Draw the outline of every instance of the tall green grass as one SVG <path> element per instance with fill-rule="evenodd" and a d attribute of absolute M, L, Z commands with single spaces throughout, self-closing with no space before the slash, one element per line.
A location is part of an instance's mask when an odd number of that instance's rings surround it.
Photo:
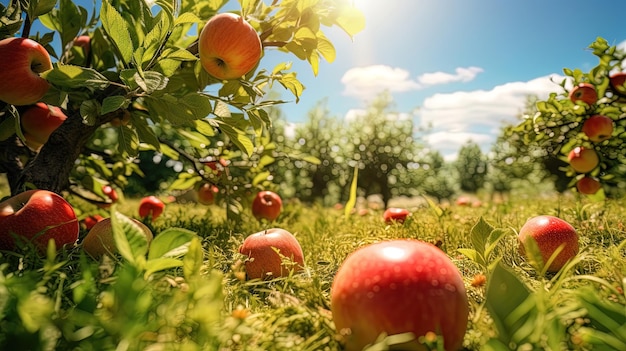
<path fill-rule="evenodd" d="M 366 244 L 394 238 L 414 238 L 438 245 L 458 267 L 465 281 L 470 305 L 470 313 L 464 345 L 467 350 L 551 350 L 626 349 L 625 242 L 623 201 L 593 203 L 581 198 L 515 199 L 501 203 L 484 203 L 479 207 L 445 206 L 424 202 L 411 208 L 412 216 L 403 224 L 386 225 L 382 219 L 382 210 L 371 210 L 365 215 L 344 215 L 344 211 L 289 202 L 276 223 L 258 222 L 250 215 L 235 223 L 226 221 L 223 209 L 192 204 L 168 204 L 164 215 L 150 225 L 157 236 L 181 228 L 196 233 L 170 268 L 147 271 L 145 264 L 120 257 L 95 261 L 85 255 L 80 247 L 39 258 L 33 252 L 1 253 L 0 260 L 0 349 L 47 350 L 341 350 L 341 339 L 337 336 L 330 311 L 330 289 L 335 273 L 348 254 Z M 540 274 L 538 269 L 519 255 L 515 234 L 528 218 L 544 214 L 555 215 L 571 223 L 580 235 L 581 251 L 577 259 L 558 274 Z M 293 233 L 300 242 L 305 255 L 306 271 L 271 281 L 246 281 L 238 248 L 246 236 L 270 227 L 281 227 Z M 380 339 L 370 350 L 385 350 L 411 336 L 399 335 Z M 116 210 L 135 217 L 136 201 L 126 200 Z M 434 349 L 438 341 L 423 340 Z"/>

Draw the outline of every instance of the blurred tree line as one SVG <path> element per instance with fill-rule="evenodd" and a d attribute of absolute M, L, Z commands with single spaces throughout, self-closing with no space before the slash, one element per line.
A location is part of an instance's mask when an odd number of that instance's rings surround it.
<path fill-rule="evenodd" d="M 421 137 L 430 131 L 416 124 L 412 113 L 402 113 L 395 110 L 393 101 L 388 94 L 381 94 L 362 111 L 349 120 L 332 115 L 325 100 L 319 102 L 307 115 L 304 123 L 288 124 L 279 107 L 272 107 L 270 113 L 273 123 L 266 135 L 257 136 L 255 152 L 250 156 L 229 152 L 227 139 L 213 145 L 224 145 L 221 156 L 229 158 L 231 166 L 227 179 L 221 179 L 231 187 L 246 187 L 250 189 L 272 188 L 286 198 L 297 198 L 306 203 L 319 203 L 328 206 L 347 200 L 354 170 L 358 167 L 358 187 L 360 196 L 379 194 L 386 206 L 392 197 L 427 195 L 439 201 L 452 199 L 462 193 L 505 196 L 514 191 L 526 192 L 547 189 L 562 192 L 567 190 L 569 181 L 565 176 L 563 161 L 553 156 L 545 146 L 528 142 L 514 124 L 504 126 L 488 153 L 484 153 L 476 142 L 469 141 L 460 148 L 456 161 L 446 161 L 438 151 L 430 149 Z M 176 178 L 181 167 L 192 173 L 189 166 L 181 166 L 189 160 L 169 160 L 166 155 L 153 154 L 138 162 L 144 174 L 141 178 L 130 179 L 128 193 L 145 193 L 168 189 L 168 185 Z M 530 96 L 523 111 L 518 115 L 518 121 L 534 113 L 537 97 Z M 179 138 L 172 143 L 184 148 L 185 138 Z"/>

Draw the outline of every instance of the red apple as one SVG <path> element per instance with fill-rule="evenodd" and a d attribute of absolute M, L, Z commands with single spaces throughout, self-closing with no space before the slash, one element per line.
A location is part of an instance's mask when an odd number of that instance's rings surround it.
<path fill-rule="evenodd" d="M 586 134 L 589 139 L 594 142 L 601 142 L 610 138 L 612 135 L 614 127 L 613 126 L 613 120 L 607 116 L 599 115 L 593 115 L 584 121 L 582 128 L 582 132 Z"/>
<path fill-rule="evenodd" d="M 87 35 L 83 35 L 76 37 L 73 41 L 73 45 L 76 47 L 82 48 L 85 57 L 87 57 L 90 51 L 90 37 Z"/>
<path fill-rule="evenodd" d="M 265 219 L 270 221 L 274 221 L 279 215 L 281 211 L 282 205 L 282 201 L 279 195 L 271 191 L 260 191 L 256 196 L 253 201 L 252 206 L 252 212 L 255 218 L 260 219 L 258 220 Z"/>
<path fill-rule="evenodd" d="M 598 99 L 597 92 L 595 88 L 592 84 L 588 83 L 581 83 L 576 86 L 570 91 L 569 96 L 570 100 L 575 103 L 579 101 L 585 102 L 586 104 L 591 105 L 596 103 Z"/>
<path fill-rule="evenodd" d="M 407 217 L 411 215 L 411 212 L 406 209 L 402 208 L 396 208 L 392 207 L 387 209 L 386 209 L 383 214 L 383 218 L 385 222 L 389 224 L 394 222 L 403 223 L 407 218 Z"/>
<path fill-rule="evenodd" d="M 626 72 L 616 72 L 618 73 L 611 74 L 610 77 L 610 84 L 613 90 L 614 91 L 619 95 L 626 95 Z"/>
<path fill-rule="evenodd" d="M 304 268 L 304 257 L 301 246 L 296 238 L 289 232 L 280 228 L 272 228 L 251 235 L 246 238 L 238 251 L 247 257 L 245 264 L 246 275 L 248 279 L 263 279 L 288 276 L 293 265 L 284 265 L 283 257 L 290 259 L 294 263 L 293 270 L 298 271 Z"/>
<path fill-rule="evenodd" d="M 94 214 L 87 217 L 82 220 L 82 224 L 84 225 L 85 229 L 90 230 L 97 223 L 103 220 L 105 218 L 98 214 Z"/>
<path fill-rule="evenodd" d="M 456 205 L 461 206 L 470 206 L 471 204 L 471 199 L 467 196 L 459 196 L 455 202 Z"/>
<path fill-rule="evenodd" d="M 82 241 L 82 249 L 93 258 L 98 259 L 106 254 L 113 254 L 117 253 L 117 249 L 113 235 L 111 218 L 106 218 L 96 223 L 90 230 Z M 149 244 L 153 238 L 153 234 L 149 228 L 139 221 L 135 219 L 131 219 L 132 222 L 142 230 Z"/>
<path fill-rule="evenodd" d="M 520 244 L 519 248 L 521 255 L 526 255 L 527 240 L 534 240 L 545 265 L 558 248 L 563 247 L 563 248 L 546 271 L 556 272 L 562 268 L 566 263 L 577 255 L 579 249 L 578 236 L 573 226 L 567 222 L 557 217 L 545 215 L 531 218 L 523 225 L 518 234 L 518 239 Z"/>
<path fill-rule="evenodd" d="M 577 181 L 576 186 L 578 190 L 581 194 L 591 195 L 596 193 L 601 189 L 601 185 L 599 181 L 592 177 L 586 176 Z"/>
<path fill-rule="evenodd" d="M 253 27 L 240 16 L 232 13 L 222 13 L 214 16 L 206 23 L 200 34 L 198 42 L 199 59 L 204 69 L 211 75 L 220 80 L 235 79 L 239 78 L 251 71 L 258 63 L 263 53 L 262 43 L 258 34 Z"/>
<path fill-rule="evenodd" d="M 52 69 L 52 65 L 50 57 L 44 47 L 34 40 L 23 38 L 13 37 L 0 40 L 0 84 L 0 100 L 12 105 L 28 105 L 33 104 L 40 100 L 46 93 L 51 85 L 38 74 Z"/>
<path fill-rule="evenodd" d="M 117 193 L 114 188 L 109 185 L 104 185 L 102 188 L 102 190 L 103 194 L 107 196 L 112 202 L 116 202 L 118 200 L 118 196 Z"/>
<path fill-rule="evenodd" d="M 380 242 L 364 246 L 351 253 L 342 264 L 334 278 L 331 290 L 331 309 L 336 328 L 345 339 L 345 350 L 349 351 L 362 350 L 366 345 L 375 341 L 380 334 L 385 333 L 389 335 L 412 332 L 417 339 L 429 333 L 433 333 L 443 336 L 445 350 L 458 350 L 461 346 L 465 335 L 469 312 L 468 300 L 462 276 L 457 268 L 443 251 L 430 243 L 409 239 L 399 239 Z M 415 344 L 405 349 L 419 349 Z"/>
<path fill-rule="evenodd" d="M 112 126 L 116 127 L 125 126 L 129 124 L 131 120 L 131 113 L 127 110 L 123 110 L 123 112 L 122 117 L 116 117 L 110 122 Z"/>
<path fill-rule="evenodd" d="M 46 190 L 28 190 L 7 199 L 0 203 L 0 250 L 16 250 L 16 239 L 32 242 L 40 252 L 45 252 L 50 239 L 54 240 L 57 248 L 67 245 L 72 245 L 77 241 L 79 233 L 79 223 L 73 208 L 64 198 L 57 194 Z"/>
<path fill-rule="evenodd" d="M 141 199 L 139 207 L 139 217 L 144 218 L 150 216 L 153 221 L 160 216 L 164 210 L 165 205 L 160 199 L 156 197 L 151 195 Z"/>
<path fill-rule="evenodd" d="M 591 149 L 587 149 L 583 147 L 576 147 L 568 153 L 568 158 L 570 165 L 576 172 L 581 173 L 586 173 L 591 171 L 597 167 L 599 163 L 599 158 L 595 150 Z"/>
<path fill-rule="evenodd" d="M 37 149 L 47 142 L 49 137 L 67 118 L 63 111 L 58 107 L 39 102 L 27 108 L 20 116 L 21 123 L 27 145 L 33 149 Z"/>
<path fill-rule="evenodd" d="M 212 170 L 212 173 L 219 177 L 224 170 L 227 166 L 229 162 L 222 158 L 217 159 L 219 160 L 213 161 L 207 161 L 202 163 Z"/>
<path fill-rule="evenodd" d="M 220 191 L 215 185 L 208 183 L 204 183 L 198 188 L 197 192 L 198 202 L 204 205 L 210 205 L 214 203 L 216 194 Z"/>

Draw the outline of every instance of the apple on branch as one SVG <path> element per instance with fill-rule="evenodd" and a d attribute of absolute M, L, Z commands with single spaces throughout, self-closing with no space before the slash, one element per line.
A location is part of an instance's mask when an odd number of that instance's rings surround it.
<path fill-rule="evenodd" d="M 596 142 L 601 142 L 610 138 L 611 138 L 614 128 L 612 119 L 606 116 L 602 115 L 593 115 L 585 120 L 582 127 L 582 131 L 591 141 Z"/>
<path fill-rule="evenodd" d="M 559 250 L 559 252 L 547 269 L 548 272 L 557 272 L 570 260 L 576 256 L 579 250 L 578 236 L 573 226 L 564 220 L 557 217 L 546 215 L 534 217 L 530 219 L 523 225 L 518 234 L 519 250 L 522 255 L 526 256 L 528 248 L 528 240 L 534 240 L 541 256 L 542 264 L 546 264 L 553 255 Z"/>
<path fill-rule="evenodd" d="M 591 171 L 597 167 L 599 163 L 599 158 L 595 150 L 586 148 L 581 146 L 573 149 L 569 152 L 568 156 L 568 160 L 572 169 L 579 173 L 586 173 Z"/>
<path fill-rule="evenodd" d="M 413 332 L 415 340 L 401 349 L 422 350 L 416 340 L 428 334 L 442 335 L 445 350 L 457 350 L 461 348 L 466 330 L 469 312 L 469 306 L 463 278 L 458 269 L 443 251 L 431 244 L 413 239 L 399 239 L 384 241 L 364 246 L 351 253 L 340 266 L 334 278 L 331 289 L 331 309 L 335 326 L 345 342 L 345 350 L 350 351 L 362 350 L 366 345 L 373 343 L 382 333 L 389 335 Z"/>
<path fill-rule="evenodd" d="M 14 250 L 18 248 L 16 241 L 20 240 L 33 243 L 40 252 L 45 252 L 49 241 L 54 239 L 57 249 L 66 245 L 72 245 L 78 240 L 79 230 L 79 222 L 73 208 L 64 198 L 57 194 L 46 190 L 28 190 L 7 199 L 0 203 L 0 250 Z"/>
<path fill-rule="evenodd" d="M 273 228 L 252 234 L 245 239 L 239 250 L 240 253 L 246 256 L 245 267 L 246 274 L 248 279 L 267 279 L 288 276 L 291 270 L 298 271 L 302 270 L 304 266 L 304 257 L 302 249 L 297 239 L 289 231 L 279 228 Z M 294 264 L 290 265 L 285 265 L 284 258 L 289 260 Z"/>
<path fill-rule="evenodd" d="M 577 181 L 576 186 L 577 190 L 582 194 L 588 195 L 592 195 L 596 193 L 601 189 L 602 185 L 598 180 L 594 178 L 589 176 L 585 176 Z"/>
<path fill-rule="evenodd" d="M 50 84 L 43 78 L 39 74 L 52 69 L 52 65 L 50 57 L 48 53 L 42 45 L 35 41 L 27 38 L 12 37 L 0 40 L 0 100 L 12 105 L 30 105 L 39 101 L 49 90 Z"/>
<path fill-rule="evenodd" d="M 265 219 L 269 221 L 274 221 L 280 214 L 282 207 L 282 200 L 279 195 L 271 191 L 260 191 L 256 196 L 253 201 L 252 206 L 252 210 L 253 216 L 259 220 Z"/>
<path fill-rule="evenodd" d="M 626 96 L 626 72 L 618 72 L 610 75 L 609 80 L 610 78 L 610 85 L 614 92 L 622 96 Z"/>
<path fill-rule="evenodd" d="M 204 69 L 211 75 L 220 80 L 238 79 L 252 70 L 260 61 L 263 51 L 262 43 L 258 34 L 253 27 L 240 16 L 232 13 L 222 13 L 214 16 L 205 24 L 199 36 L 198 45 L 199 59 Z"/>
<path fill-rule="evenodd" d="M 576 86 L 570 91 L 569 96 L 570 100 L 575 103 L 581 101 L 589 105 L 595 104 L 598 99 L 597 92 L 593 84 L 587 83 L 581 83 Z"/>
<path fill-rule="evenodd" d="M 212 205 L 215 201 L 215 197 L 219 192 L 219 188 L 213 184 L 207 183 L 203 183 L 198 187 L 197 191 L 198 203 L 205 205 Z"/>
<path fill-rule="evenodd" d="M 27 108 L 20 116 L 21 123 L 24 134 L 26 145 L 35 150 L 39 149 L 44 144 L 48 141 L 49 137 L 67 118 L 63 111 L 58 107 L 39 102 Z"/>

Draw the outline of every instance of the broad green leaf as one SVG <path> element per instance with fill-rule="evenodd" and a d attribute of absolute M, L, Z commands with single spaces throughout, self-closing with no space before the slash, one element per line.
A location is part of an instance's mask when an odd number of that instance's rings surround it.
<path fill-rule="evenodd" d="M 92 69 L 79 66 L 58 64 L 56 67 L 41 74 L 42 77 L 54 85 L 62 89 L 83 89 L 87 88 L 96 89 L 102 89 L 108 86 L 110 83 L 107 78 L 97 71 Z"/>
<path fill-rule="evenodd" d="M 215 135 L 215 130 L 213 125 L 207 121 L 203 120 L 196 120 L 198 121 L 194 121 L 195 127 L 198 132 L 201 133 L 206 136 L 210 137 Z"/>
<path fill-rule="evenodd" d="M 174 268 L 182 267 L 183 263 L 181 259 L 169 257 L 160 257 L 158 258 L 151 259 L 146 262 L 145 269 L 144 277 L 148 280 L 149 276 L 157 272 Z"/>
<path fill-rule="evenodd" d="M 183 257 L 183 273 L 185 278 L 189 280 L 199 275 L 202 266 L 204 262 L 204 253 L 201 242 L 200 238 L 198 236 L 194 236 L 191 240 L 187 254 Z"/>
<path fill-rule="evenodd" d="M 131 114 L 134 128 L 137 134 L 139 141 L 146 143 L 154 147 L 155 150 L 160 150 L 161 145 L 159 140 L 152 128 L 147 122 L 144 117 L 143 119 L 140 113 L 133 111 Z"/>
<path fill-rule="evenodd" d="M 97 120 L 100 115 L 101 108 L 99 103 L 95 100 L 86 100 L 81 103 L 80 108 L 80 114 L 82 118 L 84 123 L 91 126 L 95 125 Z"/>
<path fill-rule="evenodd" d="M 138 136 L 135 130 L 127 126 L 120 126 L 118 129 L 118 151 L 125 155 L 132 157 L 137 156 L 138 152 L 139 143 Z"/>
<path fill-rule="evenodd" d="M 117 9 L 110 4 L 110 0 L 103 0 L 100 13 L 100 18 L 104 29 L 115 45 L 116 46 L 123 61 L 126 65 L 130 63 L 132 58 L 133 53 L 135 50 L 131 37 L 130 32 L 132 29 L 129 25 L 117 10 Z"/>
<path fill-rule="evenodd" d="M 511 340 L 514 333 L 525 323 L 529 316 L 517 316 L 517 320 L 512 320 L 510 317 L 518 307 L 523 304 L 532 296 L 527 286 L 512 272 L 508 269 L 499 261 L 488 279 L 488 283 L 486 291 L 485 304 L 489 313 L 492 318 L 498 332 L 498 338 L 506 344 Z"/>
<path fill-rule="evenodd" d="M 271 176 L 271 173 L 268 171 L 263 171 L 265 172 L 261 172 L 256 175 L 255 176 L 251 182 L 253 186 L 256 186 L 265 181 Z"/>
<path fill-rule="evenodd" d="M 458 252 L 464 255 L 474 262 L 484 266 L 485 264 L 484 259 L 483 261 L 482 256 L 480 256 L 476 250 L 467 248 L 460 248 L 456 250 L 458 251 Z"/>
<path fill-rule="evenodd" d="M 190 174 L 186 173 L 181 173 L 177 179 L 172 182 L 168 188 L 170 190 L 187 190 L 191 188 L 200 181 L 203 179 L 199 176 L 194 176 Z"/>
<path fill-rule="evenodd" d="M 148 259 L 167 258 L 180 257 L 187 253 L 191 240 L 197 237 L 196 232 L 181 228 L 170 228 L 163 231 L 156 236 L 152 242 L 148 254 Z"/>
<path fill-rule="evenodd" d="M 221 131 L 228 136 L 233 143 L 242 151 L 246 153 L 248 156 L 252 154 L 254 150 L 254 145 L 251 139 L 242 131 L 234 127 L 227 123 L 221 123 L 220 126 Z"/>
<path fill-rule="evenodd" d="M 322 32 L 317 32 L 317 50 L 322 57 L 328 62 L 331 63 L 335 61 L 336 55 L 336 51 L 334 46 L 328 38 L 324 36 Z"/>
<path fill-rule="evenodd" d="M 180 49 L 176 50 L 172 50 L 167 52 L 164 52 L 162 56 L 165 58 L 180 61 L 193 61 L 198 59 L 197 57 L 187 50 L 185 49 Z"/>
<path fill-rule="evenodd" d="M 193 13 L 189 12 L 185 12 L 175 19 L 174 23 L 174 27 L 181 24 L 194 23 L 201 23 L 202 21 L 198 16 Z"/>
<path fill-rule="evenodd" d="M 355 207 L 357 199 L 357 192 L 358 170 L 358 166 L 355 166 L 354 169 L 352 182 L 350 187 L 350 191 L 349 198 L 344 209 L 344 215 L 347 219 L 349 217 L 352 210 Z"/>
<path fill-rule="evenodd" d="M 284 87 L 292 92 L 292 93 L 296 98 L 296 103 L 299 102 L 299 99 L 303 92 L 305 88 L 303 84 L 298 80 L 295 72 L 292 72 L 285 74 L 278 78 L 278 82 Z"/>
<path fill-rule="evenodd" d="M 162 74 L 158 72 L 154 71 L 145 71 L 142 76 L 138 73 L 134 74 L 133 78 L 134 78 L 138 86 L 146 92 L 146 93 L 151 94 L 156 91 L 163 90 L 167 85 L 169 78 Z"/>
<path fill-rule="evenodd" d="M 351 37 L 361 31 L 365 28 L 365 19 L 364 15 L 360 10 L 355 7 L 343 6 L 345 7 L 340 8 L 340 12 L 336 19 L 335 18 L 335 23 L 347 33 Z"/>
<path fill-rule="evenodd" d="M 31 20 L 49 12 L 53 9 L 56 4 L 57 0 L 41 0 L 35 1 L 31 0 L 29 3 L 29 8 L 28 13 L 31 19 Z"/>
<path fill-rule="evenodd" d="M 109 96 L 103 99 L 100 114 L 103 115 L 108 113 L 113 112 L 121 108 L 126 108 L 131 101 L 123 96 L 117 95 L 113 96 Z"/>
<path fill-rule="evenodd" d="M 113 236 L 117 250 L 123 258 L 135 266 L 141 268 L 145 262 L 145 256 L 148 250 L 148 241 L 143 230 L 128 217 L 118 212 L 113 211 L 111 217 Z"/>
<path fill-rule="evenodd" d="M 9 113 L 9 117 L 3 119 L 0 123 L 0 141 L 5 140 L 11 136 L 16 132 L 16 126 L 19 130 L 19 115 L 14 105 L 8 105 L 7 109 Z"/>

